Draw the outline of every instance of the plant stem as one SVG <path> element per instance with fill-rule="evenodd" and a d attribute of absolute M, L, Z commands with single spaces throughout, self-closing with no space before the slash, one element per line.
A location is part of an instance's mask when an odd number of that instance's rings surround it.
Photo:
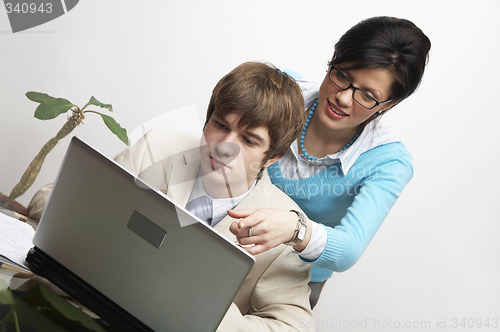
<path fill-rule="evenodd" d="M 100 115 L 101 114 L 95 111 L 89 110 L 86 111 L 82 112 L 85 113 L 92 113 Z"/>
<path fill-rule="evenodd" d="M 33 160 L 23 175 L 20 181 L 14 188 L 10 194 L 5 206 L 7 206 L 17 198 L 25 193 L 31 186 L 39 173 L 45 158 L 50 151 L 56 146 L 58 142 L 69 134 L 82 122 L 83 114 L 78 108 L 77 110 L 73 110 L 73 114 L 67 121 L 55 137 L 48 141 L 42 148 L 38 154 Z"/>
<path fill-rule="evenodd" d="M 14 308 L 12 308 L 14 317 L 15 324 L 16 330 L 16 332 L 20 332 L 20 330 L 18 318 L 17 314 Z"/>

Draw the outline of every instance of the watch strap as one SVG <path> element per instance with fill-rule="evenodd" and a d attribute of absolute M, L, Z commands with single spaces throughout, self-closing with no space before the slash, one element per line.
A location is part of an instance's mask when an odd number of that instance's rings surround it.
<path fill-rule="evenodd" d="M 297 225 L 294 233 L 290 241 L 283 243 L 286 245 L 292 246 L 300 243 L 304 240 L 307 230 L 307 225 L 304 214 L 298 211 L 294 210 L 290 210 L 290 212 L 293 212 L 297 214 L 298 218 Z"/>

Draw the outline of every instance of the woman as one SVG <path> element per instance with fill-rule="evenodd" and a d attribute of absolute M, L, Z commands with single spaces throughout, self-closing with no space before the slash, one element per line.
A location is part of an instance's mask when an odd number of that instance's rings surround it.
<path fill-rule="evenodd" d="M 360 22 L 345 33 L 336 44 L 334 55 L 328 66 L 326 75 L 318 91 L 310 84 L 299 80 L 303 89 L 308 119 L 300 137 L 292 145 L 284 157 L 268 169 L 272 182 L 295 200 L 307 216 L 305 226 L 297 221 L 297 212 L 267 209 L 228 212 L 233 217 L 242 219 L 230 227 L 242 245 L 255 245 L 246 248 L 251 254 L 258 254 L 282 243 L 293 245 L 301 258 L 314 265 L 311 271 L 311 306 L 315 305 L 326 281 L 333 273 L 347 270 L 358 260 L 413 174 L 411 155 L 400 141 L 397 134 L 380 121 L 380 117 L 413 93 L 420 83 L 428 57 L 430 42 L 420 29 L 408 20 L 386 17 L 375 17 Z"/>

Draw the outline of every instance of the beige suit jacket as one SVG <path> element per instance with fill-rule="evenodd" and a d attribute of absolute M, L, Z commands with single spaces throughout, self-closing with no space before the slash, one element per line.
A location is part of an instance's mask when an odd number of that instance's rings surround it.
<path fill-rule="evenodd" d="M 309 295 L 310 265 L 303 263 L 290 247 L 282 245 L 263 253 L 255 256 L 256 262 L 236 296 L 217 331 L 235 332 L 240 331 L 314 331 L 314 317 L 309 304 Z M 115 160 L 130 171 L 142 178 L 149 184 L 164 192 L 180 205 L 185 206 L 190 195 L 200 168 L 199 151 L 199 139 L 190 135 L 154 129 L 148 133 L 130 148 L 119 154 Z M 293 201 L 270 182 L 267 172 L 266 171 L 251 192 L 235 209 L 268 207 L 300 210 Z M 231 241 L 235 242 L 236 238 L 229 230 L 230 225 L 234 220 L 226 215 L 214 228 Z M 39 197 L 36 202 L 44 201 Z M 33 210 L 41 210 L 34 206 Z"/>

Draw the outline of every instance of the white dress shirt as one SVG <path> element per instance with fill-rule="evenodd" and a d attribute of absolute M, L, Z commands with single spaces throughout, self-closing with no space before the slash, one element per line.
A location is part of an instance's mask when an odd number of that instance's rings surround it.
<path fill-rule="evenodd" d="M 210 225 L 213 227 L 219 222 L 227 215 L 227 211 L 232 209 L 238 205 L 250 192 L 254 187 L 257 181 L 255 181 L 250 189 L 245 193 L 237 197 L 229 198 L 214 198 L 209 195 L 208 194 L 204 186 L 201 176 L 201 170 L 196 180 L 194 185 L 190 196 L 188 200 L 188 204 L 193 200 L 204 195 L 208 196 L 212 202 L 212 219 Z"/>

